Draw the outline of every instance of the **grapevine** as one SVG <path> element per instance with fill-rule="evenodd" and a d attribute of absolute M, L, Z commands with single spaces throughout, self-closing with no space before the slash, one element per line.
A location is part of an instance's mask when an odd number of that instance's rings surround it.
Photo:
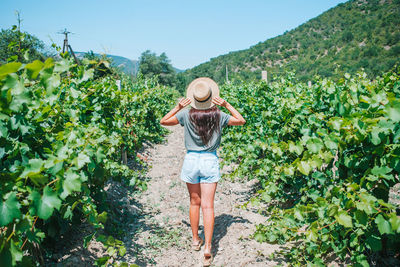
<path fill-rule="evenodd" d="M 135 187 L 145 187 L 144 181 L 140 178 L 141 174 L 120 163 L 120 152 L 122 148 L 134 155 L 145 141 L 158 142 L 167 131 L 157 122 L 170 107 L 177 96 L 176 90 L 166 87 L 160 86 L 153 80 L 140 77 L 134 82 L 122 74 L 121 90 L 117 87 L 115 78 L 110 75 L 94 78 L 95 71 L 93 62 L 84 59 L 82 65 L 77 65 L 65 56 L 57 62 L 50 58 L 43 62 L 37 60 L 27 64 L 13 62 L 0 66 L 1 103 L 0 108 L 0 186 L 0 262 L 6 266 L 24 264 L 33 265 L 36 248 L 45 238 L 54 237 L 65 221 L 72 222 L 75 217 L 85 220 L 98 229 L 102 228 L 107 218 L 107 213 L 104 209 L 104 184 L 110 179 L 125 181 Z M 120 256 L 125 253 L 119 241 L 100 236 L 108 246 L 118 247 Z"/>
<path fill-rule="evenodd" d="M 400 251 L 400 220 L 398 207 L 388 201 L 390 188 L 399 182 L 400 162 L 400 84 L 398 72 L 390 72 L 373 81 L 369 80 L 363 72 L 351 77 L 347 74 L 337 82 L 326 79 L 320 79 L 310 86 L 297 82 L 292 74 L 273 83 L 257 82 L 249 83 L 239 82 L 226 85 L 222 90 L 227 100 L 240 110 L 247 122 L 245 127 L 228 129 L 224 137 L 223 157 L 226 165 L 234 162 L 237 166 L 232 176 L 259 180 L 261 188 L 251 202 L 260 205 L 260 211 L 269 215 L 265 223 L 258 225 L 254 237 L 257 241 L 288 244 L 288 249 L 283 251 L 293 265 L 325 265 L 328 257 L 333 255 L 344 261 L 349 260 L 356 265 L 368 266 L 372 254 L 379 252 L 383 255 L 394 255 Z"/>

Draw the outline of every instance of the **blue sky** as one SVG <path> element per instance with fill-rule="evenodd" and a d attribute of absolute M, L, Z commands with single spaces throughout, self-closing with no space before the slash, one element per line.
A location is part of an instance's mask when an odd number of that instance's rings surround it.
<path fill-rule="evenodd" d="M 132 59 L 137 59 L 143 51 L 150 49 L 158 54 L 165 52 L 171 61 L 172 65 L 180 69 L 190 68 L 207 61 L 211 58 L 233 51 L 244 49 L 290 30 L 344 1 L 344 0 L 207 0 L 200 1 L 186 0 L 144 0 L 140 1 L 132 0 L 80 0 L 59 1 L 41 0 L 37 1 L 27 0 L 0 0 L 0 28 L 8 28 L 16 22 L 15 10 L 19 10 L 23 20 L 21 29 L 36 36 L 47 44 L 51 44 L 51 40 L 62 46 L 63 36 L 56 33 L 65 28 L 75 33 L 69 36 L 70 44 L 75 51 L 81 51 L 85 52 L 91 50 L 98 53 L 105 53 L 122 56 Z"/>

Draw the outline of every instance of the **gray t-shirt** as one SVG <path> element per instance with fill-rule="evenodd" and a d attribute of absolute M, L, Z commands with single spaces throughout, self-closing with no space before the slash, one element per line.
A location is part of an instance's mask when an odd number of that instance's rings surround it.
<path fill-rule="evenodd" d="M 176 114 L 176 116 L 180 124 L 180 125 L 184 126 L 184 132 L 185 146 L 187 150 L 212 152 L 217 150 L 220 145 L 222 128 L 228 125 L 231 116 L 221 111 L 220 114 L 220 133 L 214 132 L 214 133 L 208 145 L 205 146 L 200 136 L 196 132 L 195 126 L 191 122 L 189 116 L 189 109 L 185 108 Z"/>

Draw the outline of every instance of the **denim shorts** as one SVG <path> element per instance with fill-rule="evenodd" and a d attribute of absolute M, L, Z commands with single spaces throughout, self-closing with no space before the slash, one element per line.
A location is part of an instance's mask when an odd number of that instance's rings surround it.
<path fill-rule="evenodd" d="M 202 183 L 214 183 L 219 181 L 220 177 L 219 160 L 216 152 L 194 151 L 188 151 L 185 156 L 182 168 L 181 175 L 181 179 L 185 182 L 193 184 Z"/>

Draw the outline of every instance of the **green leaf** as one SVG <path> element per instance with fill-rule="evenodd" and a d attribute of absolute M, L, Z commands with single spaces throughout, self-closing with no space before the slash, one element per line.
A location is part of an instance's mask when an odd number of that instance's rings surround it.
<path fill-rule="evenodd" d="M 93 239 L 96 233 L 96 232 L 93 233 L 88 235 L 84 237 L 83 242 L 83 247 L 86 249 L 90 243 Z"/>
<path fill-rule="evenodd" d="M 336 130 L 336 131 L 340 131 L 341 126 L 343 122 L 343 119 L 341 118 L 334 117 L 329 120 L 330 125 L 331 123 L 332 128 Z"/>
<path fill-rule="evenodd" d="M 355 258 L 355 262 L 358 263 L 354 266 L 358 267 L 359 266 L 366 267 L 370 267 L 369 262 L 368 264 L 367 257 L 365 255 L 361 254 L 362 255 L 357 255 Z"/>
<path fill-rule="evenodd" d="M 20 206 L 15 192 L 11 192 L 8 196 L 6 200 L 1 202 L 0 205 L 0 215 L 1 213 L 0 220 L 0 226 L 6 226 L 16 218 L 20 218 L 21 217 Z"/>
<path fill-rule="evenodd" d="M 66 219 L 71 220 L 73 215 L 71 208 L 71 206 L 68 206 L 66 211 L 64 213 L 63 218 Z"/>
<path fill-rule="evenodd" d="M 385 110 L 388 116 L 391 120 L 395 122 L 399 122 L 400 120 L 400 101 L 396 100 L 397 101 L 394 101 L 388 105 L 385 106 Z"/>
<path fill-rule="evenodd" d="M 400 233 L 400 217 L 397 216 L 396 213 L 392 213 L 390 214 L 390 218 L 389 220 L 392 227 L 392 230 L 397 233 Z"/>
<path fill-rule="evenodd" d="M 304 221 L 304 218 L 301 213 L 298 209 L 295 209 L 294 213 L 294 217 L 300 221 Z"/>
<path fill-rule="evenodd" d="M 356 212 L 355 210 L 355 217 L 357 222 L 362 225 L 366 225 L 368 221 L 368 217 L 364 211 L 357 210 Z"/>
<path fill-rule="evenodd" d="M 356 205 L 357 209 L 361 210 L 366 212 L 366 214 L 370 215 L 377 212 L 375 208 L 374 207 L 373 203 L 365 201 L 359 201 L 361 202 L 356 202 Z"/>
<path fill-rule="evenodd" d="M 2 266 L 13 266 L 13 258 L 9 248 L 6 245 L 0 252 L 0 263 L 2 263 Z"/>
<path fill-rule="evenodd" d="M 61 73 L 67 71 L 70 67 L 71 63 L 66 59 L 61 59 L 59 62 L 58 60 L 55 66 L 54 71 L 55 72 Z"/>
<path fill-rule="evenodd" d="M 301 154 L 303 151 L 303 146 L 301 144 L 297 144 L 297 146 L 293 141 L 289 141 L 288 143 L 289 147 L 289 150 L 292 154 L 293 152 L 297 154 L 297 155 L 301 155 Z"/>
<path fill-rule="evenodd" d="M 354 227 L 353 226 L 352 221 L 352 217 L 347 214 L 347 212 L 342 210 L 338 212 L 337 216 L 335 216 L 335 217 L 339 224 L 340 224 L 348 228 Z"/>
<path fill-rule="evenodd" d="M 324 143 L 327 148 L 333 150 L 337 150 L 338 148 L 338 143 L 332 138 L 328 136 L 324 138 Z"/>
<path fill-rule="evenodd" d="M 307 175 L 310 173 L 311 169 L 311 168 L 310 164 L 306 161 L 299 161 L 297 167 L 298 169 L 302 174 Z"/>
<path fill-rule="evenodd" d="M 23 109 L 23 104 L 27 104 L 29 105 L 32 101 L 32 99 L 28 91 L 24 91 L 23 93 L 16 95 L 12 96 L 10 105 L 9 106 L 9 107 L 12 111 L 19 112 Z"/>
<path fill-rule="evenodd" d="M 49 76 L 47 78 L 47 76 L 42 79 L 42 82 L 46 89 L 46 91 L 47 95 L 51 95 L 58 92 L 57 91 L 57 90 L 61 82 L 60 81 L 60 75 L 57 73 L 56 73 Z M 51 100 L 50 103 L 51 104 L 52 104 Z"/>
<path fill-rule="evenodd" d="M 328 214 L 329 216 L 333 216 L 337 214 L 338 210 L 338 206 L 334 205 L 331 204 L 328 208 Z"/>
<path fill-rule="evenodd" d="M 94 69 L 89 69 L 87 70 L 83 70 L 83 74 L 81 79 L 77 82 L 80 83 L 86 81 L 92 78 L 93 78 L 94 73 Z"/>
<path fill-rule="evenodd" d="M 101 258 L 96 259 L 95 264 L 97 266 L 101 266 L 101 267 L 105 266 L 103 267 L 107 266 L 107 264 L 110 258 L 110 256 L 102 256 L 104 257 L 99 257 Z"/>
<path fill-rule="evenodd" d="M 27 71 L 28 77 L 31 79 L 36 79 L 39 73 L 42 69 L 44 65 L 44 63 L 38 60 L 36 60 L 26 65 L 25 68 Z"/>
<path fill-rule="evenodd" d="M 35 190 L 31 192 L 30 196 L 28 197 L 33 201 L 33 205 L 31 208 L 31 213 L 38 215 L 41 219 L 43 219 L 47 220 L 52 214 L 54 210 L 55 209 L 59 209 L 61 205 L 61 201 L 58 197 L 56 192 L 55 192 L 48 186 L 46 186 L 43 191 L 43 195 L 41 197 L 40 193 Z"/>
<path fill-rule="evenodd" d="M 23 256 L 23 253 L 18 246 L 15 245 L 13 241 L 11 241 L 10 250 L 12 257 L 12 261 L 14 266 L 16 263 L 21 261 Z"/>
<path fill-rule="evenodd" d="M 17 72 L 20 67 L 21 67 L 22 63 L 18 62 L 13 62 L 0 66 L 0 80 L 1 80 L 9 74 Z"/>
<path fill-rule="evenodd" d="M 385 218 L 380 214 L 376 217 L 375 222 L 377 224 L 379 232 L 382 234 L 388 234 L 392 233 L 391 225 L 390 225 L 389 221 L 385 220 Z"/>
<path fill-rule="evenodd" d="M 291 176 L 295 174 L 294 173 L 295 170 L 293 166 L 288 166 L 290 167 L 284 167 L 283 170 L 284 174 Z"/>
<path fill-rule="evenodd" d="M 78 158 L 77 156 L 73 161 L 73 164 L 79 168 L 77 169 L 81 169 L 84 165 L 85 167 L 85 164 L 90 162 L 90 158 L 85 154 L 82 152 L 78 154 Z"/>
<path fill-rule="evenodd" d="M 119 256 L 123 257 L 126 253 L 126 250 L 125 246 L 121 246 L 118 248 L 118 252 Z"/>
<path fill-rule="evenodd" d="M 382 248 L 381 237 L 372 235 L 367 237 L 366 242 L 367 246 L 374 251 L 378 251 L 382 250 Z"/>
<path fill-rule="evenodd" d="M 371 142 L 375 145 L 379 145 L 381 143 L 381 139 L 379 135 L 382 131 L 381 128 L 375 127 L 374 126 L 371 132 Z"/>
<path fill-rule="evenodd" d="M 79 91 L 74 89 L 75 88 L 70 87 L 69 90 L 70 94 L 72 97 L 73 98 L 78 98 L 80 94 L 80 93 Z"/>
<path fill-rule="evenodd" d="M 17 95 L 23 93 L 25 89 L 24 83 L 23 79 L 19 79 L 21 78 L 16 74 L 15 73 L 8 75 L 5 79 L 4 86 L 3 84 L 2 90 L 11 89 L 11 94 L 13 95 Z"/>
<path fill-rule="evenodd" d="M 103 212 L 97 216 L 97 220 L 102 223 L 105 224 L 107 220 L 107 212 L 103 211 L 105 212 Z"/>
<path fill-rule="evenodd" d="M 7 124 L 4 124 L 1 120 L 0 122 L 0 137 L 4 137 L 6 138 L 8 134 L 8 129 L 6 125 Z"/>
<path fill-rule="evenodd" d="M 386 166 L 381 167 L 375 166 L 371 171 L 373 175 L 379 176 L 387 174 L 393 170 L 390 167 Z"/>
<path fill-rule="evenodd" d="M 77 174 L 74 170 L 70 169 L 68 169 L 64 176 L 65 176 L 65 180 L 63 182 L 63 191 L 61 195 L 59 196 L 63 199 L 64 199 L 73 192 L 76 191 L 81 191 L 81 184 L 80 175 Z"/>
<path fill-rule="evenodd" d="M 314 138 L 310 138 L 307 142 L 306 145 L 309 151 L 310 150 L 314 154 L 319 152 L 324 146 L 322 141 L 318 138 L 312 137 Z"/>
<path fill-rule="evenodd" d="M 261 243 L 266 241 L 267 239 L 264 233 L 257 232 L 254 236 L 254 238 L 257 242 Z"/>
<path fill-rule="evenodd" d="M 0 147 L 0 159 L 2 159 L 4 157 L 5 153 L 5 149 L 6 148 Z"/>
<path fill-rule="evenodd" d="M 368 175 L 366 178 L 367 180 L 372 181 L 376 181 L 380 179 L 378 176 L 372 175 Z"/>
<path fill-rule="evenodd" d="M 35 158 L 29 160 L 29 164 L 25 166 L 25 168 L 22 174 L 21 175 L 22 178 L 25 178 L 33 175 L 38 174 L 42 171 L 44 163 L 45 162 L 41 159 L 37 159 Z"/>
<path fill-rule="evenodd" d="M 29 175 L 29 179 L 37 186 L 45 185 L 48 181 L 48 177 L 44 175 L 40 174 L 32 174 L 34 175 Z"/>
<path fill-rule="evenodd" d="M 323 166 L 323 162 L 320 156 L 319 158 L 319 155 L 314 155 L 310 161 L 309 162 L 310 165 L 312 169 L 317 168 L 321 168 L 322 164 Z"/>
<path fill-rule="evenodd" d="M 312 229 L 307 231 L 306 231 L 305 235 L 307 240 L 315 242 L 317 242 L 318 238 L 318 234 L 316 229 Z"/>

